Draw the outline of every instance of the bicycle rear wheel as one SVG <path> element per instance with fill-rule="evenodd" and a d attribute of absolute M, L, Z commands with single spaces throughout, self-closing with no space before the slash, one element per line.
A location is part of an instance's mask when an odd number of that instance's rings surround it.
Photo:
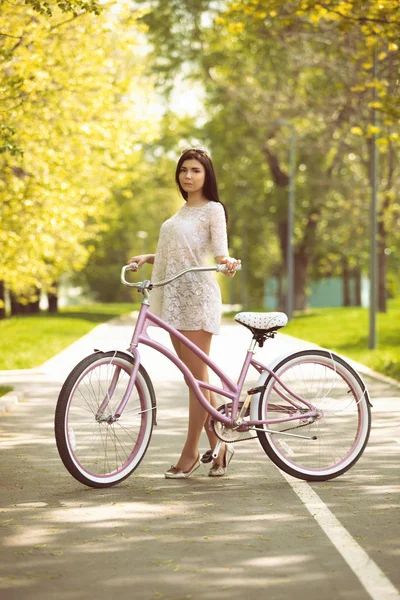
<path fill-rule="evenodd" d="M 120 352 L 96 352 L 80 362 L 67 378 L 60 392 L 55 413 L 55 435 L 59 454 L 65 466 L 72 476 L 80 482 L 95 488 L 110 487 L 124 480 L 138 467 L 148 447 L 155 418 L 155 397 L 152 383 L 144 368 L 140 366 L 136 381 L 124 411 L 119 418 L 115 418 L 115 412 L 121 401 L 127 388 L 134 361 L 130 355 Z"/>
<path fill-rule="evenodd" d="M 278 467 L 292 476 L 309 481 L 324 481 L 340 476 L 353 466 L 363 453 L 369 437 L 371 422 L 370 404 L 367 390 L 361 378 L 351 366 L 338 356 L 324 350 L 309 350 L 296 353 L 285 358 L 272 370 L 290 390 L 313 405 L 318 412 L 318 417 L 303 417 L 304 412 L 309 412 L 307 408 L 295 400 L 297 408 L 289 401 L 293 399 L 270 375 L 266 381 L 266 386 L 259 403 L 259 420 L 266 420 L 298 417 L 294 420 L 278 423 L 273 423 L 263 426 L 266 431 L 257 431 L 258 438 L 265 452 Z"/>

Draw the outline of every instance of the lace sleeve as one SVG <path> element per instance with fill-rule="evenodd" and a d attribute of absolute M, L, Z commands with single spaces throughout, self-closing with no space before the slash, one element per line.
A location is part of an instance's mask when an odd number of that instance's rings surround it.
<path fill-rule="evenodd" d="M 211 240 L 211 244 L 213 255 L 214 257 L 221 256 L 229 256 L 228 252 L 227 229 L 224 209 L 221 203 L 213 202 L 211 204 L 211 220 L 210 224 Z"/>

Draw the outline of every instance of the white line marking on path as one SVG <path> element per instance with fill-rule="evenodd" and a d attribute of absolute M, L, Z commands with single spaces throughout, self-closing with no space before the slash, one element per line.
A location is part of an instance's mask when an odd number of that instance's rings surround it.
<path fill-rule="evenodd" d="M 306 507 L 357 577 L 373 600 L 400 600 L 399 592 L 376 564 L 342 525 L 307 482 L 297 480 L 281 471 L 281 473 Z"/>

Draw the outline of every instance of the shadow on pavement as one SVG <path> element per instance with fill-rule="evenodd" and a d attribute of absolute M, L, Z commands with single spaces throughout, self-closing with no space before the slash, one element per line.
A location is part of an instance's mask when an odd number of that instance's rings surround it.
<path fill-rule="evenodd" d="M 158 421 L 148 453 L 137 471 L 118 487 L 96 490 L 81 485 L 66 472 L 58 456 L 53 436 L 53 415 L 60 385 L 36 382 L 31 388 L 29 401 L 1 420 L 1 540 L 0 595 L 10 599 L 49 600 L 55 597 L 67 600 L 86 598 L 133 597 L 143 599 L 242 599 L 246 594 L 253 599 L 270 597 L 277 600 L 295 597 L 365 600 L 369 597 L 355 576 L 255 440 L 239 444 L 228 477 L 217 480 L 207 477 L 208 465 L 202 466 L 191 479 L 184 481 L 166 481 L 162 474 L 178 457 L 186 430 L 186 388 L 182 382 L 157 383 L 159 402 Z M 311 486 L 343 524 L 393 581 L 398 583 L 396 547 L 398 526 L 394 509 L 398 496 L 398 447 L 392 442 L 399 425 L 389 411 L 381 411 L 375 419 L 370 443 L 364 456 L 353 470 L 341 479 Z"/>

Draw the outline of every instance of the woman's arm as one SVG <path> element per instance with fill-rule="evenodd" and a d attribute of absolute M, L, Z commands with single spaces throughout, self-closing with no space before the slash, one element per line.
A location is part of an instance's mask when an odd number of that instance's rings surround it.
<path fill-rule="evenodd" d="M 144 255 L 139 255 L 132 257 L 128 260 L 128 264 L 136 263 L 137 264 L 137 268 L 133 270 L 136 270 L 140 268 L 146 263 L 150 264 L 154 264 L 155 254 L 142 254 Z"/>
<path fill-rule="evenodd" d="M 227 231 L 225 213 L 222 204 L 218 203 L 213 203 L 212 206 L 211 221 L 210 226 L 212 250 L 217 264 L 225 264 L 227 267 L 227 271 L 226 275 L 233 277 L 237 268 L 241 261 L 234 258 L 229 257 L 228 250 Z"/>

